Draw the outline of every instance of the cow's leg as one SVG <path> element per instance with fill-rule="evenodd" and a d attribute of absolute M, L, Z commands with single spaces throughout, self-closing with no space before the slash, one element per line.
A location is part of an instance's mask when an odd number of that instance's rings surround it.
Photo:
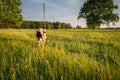
<path fill-rule="evenodd" d="M 40 39 L 38 42 L 38 46 L 40 46 Z"/>
<path fill-rule="evenodd" d="M 40 46 L 41 42 L 41 38 L 39 36 L 38 41 L 38 46 Z"/>

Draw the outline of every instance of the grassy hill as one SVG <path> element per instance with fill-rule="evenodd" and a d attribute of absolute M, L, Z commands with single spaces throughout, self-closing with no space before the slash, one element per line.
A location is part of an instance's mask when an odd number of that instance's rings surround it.
<path fill-rule="evenodd" d="M 39 46 L 37 40 L 35 36 L 35 31 L 37 30 L 27 29 L 0 29 L 0 80 L 119 80 L 120 78 L 120 30 L 97 30 L 93 32 L 93 31 L 86 29 L 80 29 L 74 30 L 76 29 L 66 30 L 48 30 L 48 36 L 45 44 L 43 43 Z"/>

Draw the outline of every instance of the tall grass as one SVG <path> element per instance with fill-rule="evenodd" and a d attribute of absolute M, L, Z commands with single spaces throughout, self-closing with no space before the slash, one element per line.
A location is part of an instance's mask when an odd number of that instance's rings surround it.
<path fill-rule="evenodd" d="M 81 29 L 82 30 L 48 30 L 48 36 L 45 44 L 41 44 L 39 47 L 37 40 L 35 36 L 35 30 L 29 29 L 0 29 L 0 80 L 119 80 L 120 78 L 120 30 L 97 30 L 93 32 L 93 31 Z"/>

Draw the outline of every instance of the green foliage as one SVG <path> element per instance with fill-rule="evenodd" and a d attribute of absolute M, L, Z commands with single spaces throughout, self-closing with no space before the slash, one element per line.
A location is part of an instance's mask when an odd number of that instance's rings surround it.
<path fill-rule="evenodd" d="M 22 20 L 21 10 L 22 11 L 20 8 L 21 4 L 21 0 L 0 0 L 0 28 L 18 28 L 21 26 Z"/>
<path fill-rule="evenodd" d="M 78 29 L 72 30 L 74 29 L 66 30 L 63 29 L 59 30 L 48 30 L 48 36 L 45 44 L 40 43 L 42 44 L 38 47 L 38 42 L 35 36 L 35 31 L 37 30 L 23 29 L 1 29 L 0 32 L 0 80 L 119 80 L 120 74 L 120 53 L 119 55 L 120 49 L 120 30 L 112 30 L 114 29 L 106 30 L 97 30 L 93 32 L 87 29 L 82 29 L 76 30 Z"/>
<path fill-rule="evenodd" d="M 44 21 L 23 21 L 21 29 L 22 28 L 24 28 L 29 29 L 27 28 L 31 29 L 42 28 L 44 28 Z M 71 29 L 72 27 L 69 23 L 65 23 L 55 22 L 48 22 L 47 20 L 46 24 L 46 28 L 49 29 Z"/>
<path fill-rule="evenodd" d="M 102 24 L 110 25 L 109 24 L 109 23 L 113 23 L 114 24 L 119 21 L 119 17 L 118 14 L 117 14 L 113 11 L 116 10 L 118 7 L 118 5 L 114 5 L 113 0 L 87 0 L 83 5 L 83 7 L 81 7 L 78 17 L 78 19 L 81 18 L 85 18 L 87 23 L 88 27 L 92 27 L 93 29 L 100 26 Z"/>
<path fill-rule="evenodd" d="M 78 25 L 77 24 L 76 29 L 81 29 L 82 27 Z"/>

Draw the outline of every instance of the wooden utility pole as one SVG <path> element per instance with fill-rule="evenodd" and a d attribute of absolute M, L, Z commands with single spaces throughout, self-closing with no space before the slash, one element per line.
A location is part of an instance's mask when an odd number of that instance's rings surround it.
<path fill-rule="evenodd" d="M 43 9 L 44 21 L 44 29 L 46 29 L 46 24 L 45 13 L 45 3 L 43 3 Z"/>

